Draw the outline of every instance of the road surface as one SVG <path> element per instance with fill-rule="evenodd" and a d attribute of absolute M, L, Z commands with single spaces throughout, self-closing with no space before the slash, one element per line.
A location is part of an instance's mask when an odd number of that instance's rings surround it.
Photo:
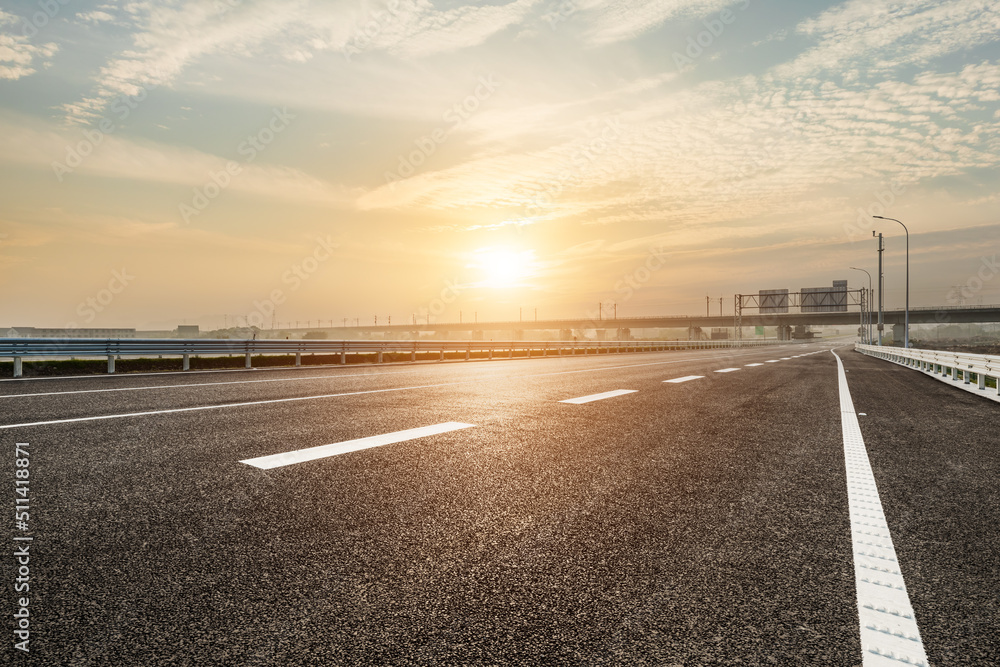
<path fill-rule="evenodd" d="M 11 551 L 30 545 L 30 593 L 15 593 L 17 559 L 4 558 L 8 629 L 4 663 L 59 665 L 497 665 L 900 665 L 863 648 L 858 585 L 844 433 L 855 416 L 908 597 L 925 655 L 932 665 L 992 665 L 1000 653 L 1000 466 L 997 405 L 905 368 L 837 347 L 853 408 L 842 413 L 841 374 L 830 344 L 804 343 L 764 349 L 627 354 L 564 358 L 0 381 L 0 439 L 8 507 L 15 513 L 16 443 L 29 443 L 30 519 L 7 530 Z M 30 654 L 15 648 L 20 596 L 30 597 Z"/>

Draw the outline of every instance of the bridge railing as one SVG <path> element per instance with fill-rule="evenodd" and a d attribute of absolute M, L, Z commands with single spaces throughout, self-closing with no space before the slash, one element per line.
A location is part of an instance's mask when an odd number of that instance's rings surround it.
<path fill-rule="evenodd" d="M 556 356 L 580 354 L 619 353 L 655 351 L 755 347 L 789 342 L 770 339 L 734 341 L 514 341 L 370 340 L 322 340 L 168 339 L 0 338 L 0 357 L 13 357 L 14 377 L 22 377 L 22 362 L 24 357 L 107 357 L 109 373 L 115 373 L 115 359 L 125 356 L 180 356 L 183 360 L 183 370 L 189 370 L 191 355 L 222 356 L 240 354 L 245 355 L 245 368 L 252 367 L 252 355 L 295 355 L 295 366 L 301 365 L 301 354 L 339 354 L 339 364 L 347 364 L 347 355 L 368 355 L 375 363 L 382 363 L 386 355 L 409 355 L 409 361 L 416 361 L 419 353 L 424 359 L 437 353 L 437 360 L 444 360 L 447 354 L 457 354 L 470 361 L 473 354 L 490 359 L 520 356 Z"/>
<path fill-rule="evenodd" d="M 1000 356 L 964 353 L 929 349 L 903 348 L 855 344 L 855 349 L 867 355 L 882 359 L 913 368 L 935 376 L 942 380 L 949 379 L 954 382 L 962 381 L 966 385 L 977 384 L 979 390 L 986 391 L 990 380 L 994 383 L 996 394 L 1000 397 Z"/>

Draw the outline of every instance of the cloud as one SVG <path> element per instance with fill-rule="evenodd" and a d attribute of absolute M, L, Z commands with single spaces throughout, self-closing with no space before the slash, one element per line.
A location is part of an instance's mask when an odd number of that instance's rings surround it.
<path fill-rule="evenodd" d="M 977 46 L 995 41 L 1000 29 L 1000 5 L 982 0 L 959 0 L 943 3 L 932 0 L 851 0 L 797 26 L 798 33 L 817 40 L 818 44 L 787 64 L 776 69 L 780 75 L 805 76 L 818 73 L 856 68 L 869 75 L 894 70 L 909 64 L 923 65 L 942 55 L 969 50 Z"/>
<path fill-rule="evenodd" d="M 74 170 L 62 178 L 71 178 L 77 174 L 108 178 L 200 187 L 209 182 L 212 174 L 225 170 L 227 162 L 236 157 L 235 147 L 232 156 L 218 156 L 187 148 L 134 140 L 124 136 L 104 135 L 97 144 L 72 128 L 60 128 L 23 119 L 15 120 L 0 118 L 0 161 L 5 163 L 28 164 L 46 170 L 55 183 L 54 163 L 67 164 L 69 151 L 77 149 L 81 143 L 90 143 L 88 153 Z M 237 161 L 241 172 L 232 178 L 228 191 L 302 203 L 318 203 L 345 207 L 359 194 L 338 186 L 332 186 L 300 170 L 287 166 Z"/>
<path fill-rule="evenodd" d="M 581 3 L 581 17 L 588 27 L 585 33 L 585 38 L 591 45 L 603 45 L 629 40 L 654 29 L 669 20 L 700 18 L 721 10 L 726 7 L 736 4 L 736 0 L 641 0 L 637 2 L 621 3 L 593 2 Z"/>
<path fill-rule="evenodd" d="M 112 18 L 106 11 L 85 15 L 84 19 L 134 23 L 133 47 L 111 57 L 97 72 L 95 90 L 83 99 L 65 104 L 62 108 L 71 122 L 87 123 L 99 118 L 106 107 L 117 97 L 136 94 L 141 87 L 172 85 L 193 64 L 212 55 L 276 57 L 292 63 L 306 63 L 321 51 L 343 52 L 348 57 L 368 51 L 383 51 L 401 58 L 417 58 L 476 46 L 494 34 L 522 20 L 538 0 L 519 0 L 505 5 L 485 6 L 470 5 L 439 11 L 426 0 L 402 0 L 392 12 L 385 8 L 353 17 L 344 6 L 297 0 L 273 0 L 264 2 L 223 5 L 219 3 L 189 2 L 158 3 L 130 2 Z"/>
<path fill-rule="evenodd" d="M 11 31 L 13 26 L 23 20 L 11 14 L 0 10 L 0 73 L 0 79 L 15 80 L 34 74 L 39 60 L 44 61 L 53 57 L 58 50 L 56 43 L 49 43 L 37 45 L 32 44 L 27 36 L 23 34 L 15 34 Z M 47 67 L 49 62 L 42 62 L 40 66 Z"/>

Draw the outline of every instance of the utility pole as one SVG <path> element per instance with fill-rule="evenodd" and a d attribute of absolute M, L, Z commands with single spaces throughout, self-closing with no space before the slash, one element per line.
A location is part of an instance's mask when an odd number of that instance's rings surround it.
<path fill-rule="evenodd" d="M 710 317 L 710 304 L 711 298 L 708 296 L 706 296 L 706 317 Z"/>
<path fill-rule="evenodd" d="M 720 318 L 723 314 L 723 298 L 721 295 L 719 300 L 720 310 Z"/>
<path fill-rule="evenodd" d="M 877 325 L 878 337 L 877 345 L 882 346 L 883 332 L 884 328 L 883 313 L 884 280 L 883 277 L 883 259 L 882 254 L 884 250 L 884 243 L 882 233 L 877 233 L 878 244 L 878 295 L 878 321 Z M 873 230 L 873 236 L 877 235 Z"/>
<path fill-rule="evenodd" d="M 614 319 L 617 320 L 617 303 L 614 303 Z"/>

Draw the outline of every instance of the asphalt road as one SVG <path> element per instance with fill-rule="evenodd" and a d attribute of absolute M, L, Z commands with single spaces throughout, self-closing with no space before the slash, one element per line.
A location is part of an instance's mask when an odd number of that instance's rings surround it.
<path fill-rule="evenodd" d="M 28 530 L 8 529 L 8 539 L 30 536 L 30 654 L 14 649 L 16 561 L 2 559 L 8 638 L 2 650 L 4 664 L 85 665 L 862 665 L 836 358 L 826 345 L 811 343 L 767 349 L 652 353 L 529 360 L 25 380 L 0 383 L 0 471 L 14 513 L 15 442 L 30 442 L 30 517 Z M 1000 405 L 951 388 L 931 377 L 841 348 L 846 375 L 925 651 L 932 665 L 989 665 L 1000 655 L 999 437 Z M 269 469 L 243 463 L 248 459 L 454 422 L 456 430 Z M 631 392 L 578 404 L 561 401 L 617 390 Z"/>

